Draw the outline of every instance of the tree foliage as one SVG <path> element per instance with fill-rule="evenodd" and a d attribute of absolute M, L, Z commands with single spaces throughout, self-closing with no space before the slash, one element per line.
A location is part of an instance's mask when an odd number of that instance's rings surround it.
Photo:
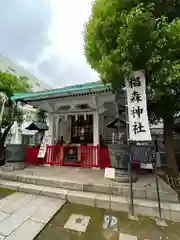
<path fill-rule="evenodd" d="M 0 152 L 1 150 L 1 145 L 3 146 L 6 138 L 11 128 L 15 121 L 20 124 L 23 122 L 23 112 L 20 110 L 22 109 L 20 105 L 16 102 L 11 101 L 11 98 L 14 93 L 21 93 L 30 91 L 30 86 L 26 77 L 20 77 L 10 74 L 6 72 L 0 72 L 0 89 L 1 95 L 0 99 L 1 103 L 1 108 L 3 107 L 3 103 L 4 95 L 6 96 L 5 106 L 4 107 L 4 111 L 2 111 L 2 120 L 0 124 Z"/>
<path fill-rule="evenodd" d="M 37 115 L 36 113 L 37 116 L 36 117 L 38 122 L 41 122 L 46 123 L 47 116 L 46 115 L 46 111 L 45 111 L 41 109 L 39 110 L 37 110 Z"/>
<path fill-rule="evenodd" d="M 149 116 L 151 120 L 164 119 L 165 146 L 169 145 L 168 150 L 166 147 L 167 159 L 169 165 L 173 164 L 172 168 L 176 171 L 175 166 L 172 138 L 172 127 L 174 119 L 180 110 L 180 17 L 180 1 L 170 0 L 153 0 L 149 1 L 145 0 L 96 0 L 92 8 L 92 14 L 86 26 L 85 39 L 85 54 L 90 65 L 100 74 L 102 81 L 107 82 L 111 82 L 115 90 L 124 85 L 124 80 L 135 70 L 144 70 L 146 75 L 147 85 L 148 106 Z"/>

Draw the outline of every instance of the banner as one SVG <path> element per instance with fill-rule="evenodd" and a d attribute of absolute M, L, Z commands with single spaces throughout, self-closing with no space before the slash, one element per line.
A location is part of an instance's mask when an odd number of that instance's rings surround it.
<path fill-rule="evenodd" d="M 127 80 L 126 81 L 127 101 L 128 107 L 129 130 L 129 137 L 128 139 L 132 141 L 151 141 L 151 136 L 147 112 L 146 86 L 145 77 L 145 76 L 143 72 L 139 71 L 135 71 L 131 77 Z"/>

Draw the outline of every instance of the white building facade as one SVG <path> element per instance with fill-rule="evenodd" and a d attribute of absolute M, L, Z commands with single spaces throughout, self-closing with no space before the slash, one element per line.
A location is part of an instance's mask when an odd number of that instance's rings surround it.
<path fill-rule="evenodd" d="M 0 71 L 5 72 L 7 72 L 14 75 L 18 76 L 22 76 L 26 77 L 29 82 L 30 86 L 32 87 L 32 91 L 34 92 L 41 91 L 45 91 L 53 88 L 52 87 L 52 86 L 38 79 L 32 74 L 27 70 L 21 66 L 15 63 L 6 57 L 1 55 L 0 56 Z"/>
<path fill-rule="evenodd" d="M 24 114 L 24 121 L 22 125 L 20 126 L 19 127 L 16 121 L 12 127 L 6 142 L 11 143 L 20 143 L 23 141 L 29 142 L 27 143 L 32 144 L 34 143 L 34 137 L 33 132 L 27 131 L 26 128 L 32 121 L 36 119 L 36 114 L 37 110 L 31 106 L 29 105 L 25 105 L 21 107 Z M 3 72 L 7 72 L 14 75 L 26 77 L 28 82 L 32 89 L 32 92 L 45 91 L 52 89 L 52 86 L 38 79 L 34 76 L 28 71 L 19 65 L 15 63 L 6 57 L 1 55 L 0 56 L 0 71 Z"/>

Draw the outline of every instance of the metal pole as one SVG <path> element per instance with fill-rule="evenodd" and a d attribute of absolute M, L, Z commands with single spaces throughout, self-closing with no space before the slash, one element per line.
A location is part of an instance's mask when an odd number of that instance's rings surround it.
<path fill-rule="evenodd" d="M 159 180 L 158 179 L 157 168 L 155 172 L 156 172 L 156 184 L 157 196 L 158 204 L 159 218 L 161 219 L 162 218 L 161 205 L 160 200 L 159 187 Z"/>
<path fill-rule="evenodd" d="M 129 156 L 128 163 L 128 168 L 129 180 L 129 184 L 130 200 L 130 212 L 131 216 L 134 216 L 134 204 L 133 197 L 134 199 L 133 193 L 133 189 L 132 172 L 132 164 L 133 158 L 131 150 L 131 144 L 128 139 L 129 133 L 129 127 L 128 122 L 129 124 L 128 120 L 129 122 L 128 116 L 128 112 L 127 97 L 126 99 L 125 111 L 126 127 L 126 133 L 128 149 Z"/>
<path fill-rule="evenodd" d="M 159 181 L 157 171 L 157 153 L 159 153 L 158 144 L 157 142 L 156 142 L 155 149 L 153 149 L 153 159 L 155 168 L 156 182 L 157 199 L 158 203 L 158 208 L 159 216 L 160 220 L 162 218 L 161 205 L 160 197 L 159 188 Z M 156 137 L 156 141 L 157 141 L 157 135 Z M 155 162 L 154 160 L 155 157 Z"/>
<path fill-rule="evenodd" d="M 132 174 L 132 160 L 131 145 L 128 139 L 129 133 L 128 120 L 127 103 L 127 99 L 126 97 L 125 111 L 126 128 L 126 133 L 128 149 L 129 158 L 128 159 L 128 167 L 129 183 L 130 200 L 130 212 L 131 216 L 134 216 L 134 206 L 133 195 L 133 191 Z M 118 117 L 120 117 L 119 114 L 119 110 L 117 98 L 118 94 L 116 91 L 116 102 Z M 119 133 L 120 124 L 118 120 L 118 131 Z M 124 95 L 126 96 L 126 94 Z"/>
<path fill-rule="evenodd" d="M 134 216 L 134 207 L 133 194 L 133 190 L 132 175 L 132 158 L 131 147 L 130 147 L 131 145 L 129 144 L 129 149 L 128 147 L 129 151 L 129 155 L 128 168 L 129 178 L 130 186 L 129 184 L 130 190 L 130 212 L 131 216 Z"/>

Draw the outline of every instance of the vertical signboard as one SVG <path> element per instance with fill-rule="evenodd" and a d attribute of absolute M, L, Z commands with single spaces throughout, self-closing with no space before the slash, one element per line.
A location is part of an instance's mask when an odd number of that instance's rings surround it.
<path fill-rule="evenodd" d="M 151 141 L 151 136 L 147 112 L 146 86 L 145 77 L 144 72 L 140 71 L 135 71 L 131 77 L 127 80 L 126 81 L 127 101 L 128 107 L 129 130 L 129 140 L 134 141 Z"/>

